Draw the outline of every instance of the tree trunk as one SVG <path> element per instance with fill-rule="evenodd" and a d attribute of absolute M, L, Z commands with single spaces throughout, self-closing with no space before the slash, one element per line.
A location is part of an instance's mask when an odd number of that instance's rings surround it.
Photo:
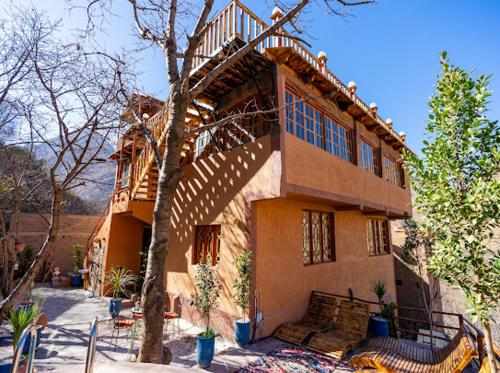
<path fill-rule="evenodd" d="M 0 291 L 3 297 L 7 297 L 10 292 L 12 288 L 16 258 L 15 241 L 13 236 L 9 233 L 8 235 L 1 240 L 1 246 L 3 258 L 3 268 L 1 276 L 1 280 Z"/>
<path fill-rule="evenodd" d="M 59 230 L 61 213 L 62 191 L 55 191 L 52 202 L 51 220 L 46 239 L 30 267 L 23 276 L 21 280 L 12 291 L 0 304 L 0 322 L 3 321 L 10 311 L 17 303 L 19 299 L 26 291 L 31 283 L 33 282 L 40 271 L 46 259 L 51 253 L 53 251 Z"/>
<path fill-rule="evenodd" d="M 158 185 L 153 215 L 152 236 L 148 254 L 146 274 L 141 296 L 144 324 L 138 361 L 147 363 L 168 364 L 172 358 L 170 352 L 163 344 L 163 333 L 165 302 L 165 272 L 173 201 L 180 177 L 180 155 L 184 140 L 184 130 L 185 114 L 187 106 L 187 98 L 176 92 L 175 88 L 172 88 L 168 103 L 168 111 L 167 126 L 172 129 L 167 134 L 165 155 L 163 155 L 162 164 L 159 175 Z"/>
<path fill-rule="evenodd" d="M 485 338 L 485 342 L 487 350 L 487 356 L 489 363 L 491 371 L 491 373 L 495 373 L 499 372 L 499 368 L 496 361 L 495 353 L 493 347 L 493 342 L 490 325 L 489 322 L 482 322 Z"/>

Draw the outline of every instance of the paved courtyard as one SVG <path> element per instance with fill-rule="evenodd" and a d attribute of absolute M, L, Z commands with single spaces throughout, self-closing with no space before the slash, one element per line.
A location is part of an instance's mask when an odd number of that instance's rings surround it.
<path fill-rule="evenodd" d="M 96 357 L 96 372 L 124 372 L 137 370 L 137 365 L 133 364 L 138 348 L 139 341 L 122 332 L 117 342 L 110 340 L 112 324 L 108 311 L 107 300 L 103 298 L 92 297 L 89 292 L 81 289 L 55 289 L 47 287 L 39 287 L 36 291 L 42 299 L 44 313 L 48 315 L 49 323 L 42 336 L 42 343 L 36 354 L 36 372 L 67 372 L 70 364 L 72 372 L 83 372 L 91 320 L 96 316 L 100 319 Z M 197 327 L 181 319 L 179 332 L 173 333 L 172 324 L 165 330 L 166 344 L 172 352 L 173 360 L 169 367 L 164 366 L 158 367 L 148 366 L 147 371 L 175 372 L 180 371 L 205 371 L 196 365 L 196 336 L 201 330 Z M 212 364 L 208 371 L 217 372 L 231 372 L 256 360 L 270 351 L 286 344 L 270 337 L 246 349 L 229 343 L 218 337 L 216 341 L 216 355 Z M 5 322 L 0 328 L 0 357 L 11 353 L 11 338 Z M 340 366 L 336 371 L 341 372 L 352 371 L 347 367 Z"/>

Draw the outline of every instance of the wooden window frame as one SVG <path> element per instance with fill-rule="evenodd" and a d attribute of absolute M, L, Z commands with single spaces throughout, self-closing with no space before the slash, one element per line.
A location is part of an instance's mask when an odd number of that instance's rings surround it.
<path fill-rule="evenodd" d="M 211 256 L 211 261 L 210 265 L 214 266 L 218 264 L 217 257 L 217 250 L 219 250 L 219 256 L 220 254 L 221 228 L 220 224 L 215 224 L 211 225 L 195 225 L 195 231 L 193 247 L 192 252 L 192 266 L 200 263 L 199 256 L 200 258 L 199 247 L 199 236 L 198 231 L 204 229 L 209 229 L 213 230 L 214 238 L 212 244 L 210 248 Z M 206 252 L 205 257 L 206 258 Z"/>
<path fill-rule="evenodd" d="M 354 130 L 343 124 L 320 105 L 315 102 L 304 100 L 295 88 L 286 85 L 284 91 L 284 98 L 286 106 L 285 113 L 285 131 L 304 141 L 353 164 L 355 163 L 355 151 Z M 338 129 L 336 135 L 339 144 L 336 145 L 334 139 L 334 125 Z M 329 137 L 327 139 L 327 133 L 326 118 L 330 121 Z M 299 115 L 303 119 L 303 123 L 299 124 L 297 119 Z M 308 109 L 312 109 L 312 118 L 308 114 Z M 297 109 L 297 102 L 300 102 L 301 110 Z M 308 127 L 308 122 L 312 122 L 312 129 Z M 345 132 L 345 136 L 341 136 L 341 130 Z M 328 150 L 327 142 L 330 145 L 331 151 Z M 342 156 L 343 150 L 345 150 L 346 156 Z M 291 97 L 291 102 L 287 101 Z M 289 114 L 292 114 L 290 119 Z"/>
<path fill-rule="evenodd" d="M 403 168 L 401 162 L 396 161 L 390 156 L 385 153 L 382 157 L 383 168 L 384 172 L 384 179 L 390 183 L 399 187 L 404 188 L 405 184 L 404 179 L 404 173 Z M 390 163 L 388 168 L 386 166 L 386 159 Z M 395 167 L 392 171 L 391 167 Z"/>
<path fill-rule="evenodd" d="M 378 256 L 391 255 L 391 242 L 389 220 L 371 217 L 367 219 L 366 229 L 368 254 L 371 257 Z M 384 233 L 385 233 L 387 242 L 384 241 Z"/>
<path fill-rule="evenodd" d="M 325 211 L 310 209 L 302 209 L 301 214 L 301 229 L 302 227 L 302 221 L 304 213 L 309 213 L 308 226 L 308 230 L 309 252 L 310 259 L 309 263 L 304 263 L 304 239 L 303 228 L 302 231 L 302 245 L 301 256 L 303 265 L 306 266 L 316 265 L 329 263 L 336 262 L 335 234 L 335 214 L 330 211 Z M 313 251 L 312 224 L 312 213 L 318 213 L 320 217 L 320 235 L 321 257 L 321 261 L 317 263 L 314 263 L 313 256 Z M 330 218 L 329 230 L 330 234 L 330 248 L 331 252 L 329 261 L 324 261 L 324 250 L 323 227 L 323 223 L 322 219 L 323 214 L 328 214 Z"/>
<path fill-rule="evenodd" d="M 371 174 L 375 175 L 382 178 L 382 172 L 381 157 L 380 155 L 381 151 L 380 147 L 375 146 L 372 142 L 361 136 L 359 145 L 360 149 L 360 167 L 365 170 L 366 170 Z M 365 159 L 363 155 L 363 143 L 372 149 L 372 154 L 373 164 L 368 165 L 368 168 L 364 167 Z"/>

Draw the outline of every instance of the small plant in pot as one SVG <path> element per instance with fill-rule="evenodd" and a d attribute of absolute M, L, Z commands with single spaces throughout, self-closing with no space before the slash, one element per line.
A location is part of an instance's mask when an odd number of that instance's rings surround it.
<path fill-rule="evenodd" d="M 75 244 L 73 247 L 73 273 L 71 276 L 71 286 L 75 288 L 82 286 L 83 281 L 81 271 L 83 267 L 83 246 L 79 244 Z"/>
<path fill-rule="evenodd" d="M 137 276 L 130 271 L 122 267 L 116 266 L 107 271 L 105 284 L 110 287 L 112 292 L 112 298 L 109 305 L 109 313 L 114 317 L 118 316 L 121 310 L 122 306 L 122 300 L 120 296 L 128 297 L 130 294 L 128 287 L 134 284 L 137 280 Z"/>
<path fill-rule="evenodd" d="M 251 320 L 246 318 L 250 304 L 250 288 L 252 276 L 252 251 L 246 250 L 238 257 L 237 257 L 234 263 L 236 267 L 238 275 L 233 283 L 234 299 L 235 304 L 242 310 L 242 318 L 235 321 L 235 338 L 237 343 L 241 346 L 247 345 L 250 341 Z"/>
<path fill-rule="evenodd" d="M 204 261 L 196 266 L 195 284 L 197 293 L 191 296 L 191 304 L 197 307 L 205 322 L 206 330 L 197 336 L 197 362 L 201 368 L 208 368 L 213 360 L 215 345 L 215 334 L 214 330 L 210 328 L 210 314 L 212 309 L 217 306 L 221 290 L 221 286 L 216 276 L 215 270 Z"/>
<path fill-rule="evenodd" d="M 380 280 L 378 280 L 373 283 L 372 287 L 372 291 L 376 296 L 379 302 L 380 312 L 379 316 L 371 316 L 371 322 L 373 331 L 376 336 L 389 336 L 389 324 L 388 320 L 383 317 L 382 316 L 385 306 L 383 299 L 386 294 L 386 288 L 384 282 Z"/>

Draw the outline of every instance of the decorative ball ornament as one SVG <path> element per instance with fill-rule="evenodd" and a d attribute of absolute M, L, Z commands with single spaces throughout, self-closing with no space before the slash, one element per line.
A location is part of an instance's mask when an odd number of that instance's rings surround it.
<path fill-rule="evenodd" d="M 357 88 L 357 84 L 353 81 L 350 81 L 348 84 L 348 88 L 351 92 L 355 93 Z"/>
<path fill-rule="evenodd" d="M 389 129 L 392 129 L 393 127 L 393 120 L 391 118 L 387 118 L 385 122 Z"/>
<path fill-rule="evenodd" d="M 326 52 L 322 51 L 320 51 L 317 56 L 317 58 L 318 60 L 326 62 L 328 58 Z"/>
<path fill-rule="evenodd" d="M 399 136 L 403 142 L 405 141 L 406 137 L 406 136 L 405 132 L 401 131 L 400 133 L 399 131 Z"/>
<path fill-rule="evenodd" d="M 278 7 L 274 7 L 272 11 L 271 18 L 273 20 L 281 18 L 283 15 L 283 11 Z"/>

